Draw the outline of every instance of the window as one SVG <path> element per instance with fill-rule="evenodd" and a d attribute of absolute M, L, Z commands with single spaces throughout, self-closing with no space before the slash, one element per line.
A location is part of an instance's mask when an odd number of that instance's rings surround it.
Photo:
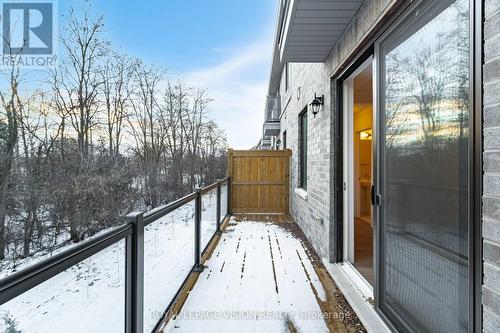
<path fill-rule="evenodd" d="M 285 91 L 286 93 L 289 89 L 289 65 L 288 61 L 285 65 Z"/>
<path fill-rule="evenodd" d="M 282 137 L 283 149 L 287 149 L 287 145 L 286 138 L 287 133 L 288 132 L 284 131 Z"/>
<path fill-rule="evenodd" d="M 300 188 L 307 190 L 307 133 L 308 135 L 307 108 L 299 116 L 299 153 L 300 151 L 299 180 Z"/>

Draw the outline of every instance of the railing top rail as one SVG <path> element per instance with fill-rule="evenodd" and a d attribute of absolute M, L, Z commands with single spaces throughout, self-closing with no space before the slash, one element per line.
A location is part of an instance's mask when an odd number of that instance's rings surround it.
<path fill-rule="evenodd" d="M 194 192 L 187 195 L 177 200 L 165 205 L 161 206 L 149 211 L 144 214 L 144 225 L 146 226 L 163 217 L 186 204 L 195 199 L 197 194 L 198 193 Z M 213 189 L 217 187 L 218 181 L 212 184 L 205 187 L 201 189 L 202 195 Z M 228 181 L 230 177 L 226 177 L 219 182 L 223 183 Z"/>
<path fill-rule="evenodd" d="M 177 200 L 165 205 L 156 208 L 144 214 L 144 225 L 146 226 L 163 217 L 186 204 L 195 199 L 197 194 L 198 193 L 194 192 L 187 195 Z M 218 182 L 212 184 L 205 187 L 201 189 L 201 193 L 204 194 L 216 188 L 217 188 Z M 230 177 L 227 177 L 221 180 L 220 179 L 221 184 L 228 181 Z"/>
<path fill-rule="evenodd" d="M 82 243 L 78 244 L 51 257 L 41 261 L 6 277 L 0 281 L 0 304 L 3 304 L 14 298 L 46 281 L 56 275 L 112 245 L 131 234 L 133 228 L 132 224 L 125 224 Z"/>
<path fill-rule="evenodd" d="M 218 182 L 217 182 L 215 183 L 214 183 L 201 189 L 201 193 L 204 194 L 212 190 L 217 188 L 218 184 Z"/>
<path fill-rule="evenodd" d="M 144 225 L 146 226 L 159 219 L 188 203 L 196 198 L 196 191 L 166 205 L 161 206 L 149 211 L 144 214 Z"/>

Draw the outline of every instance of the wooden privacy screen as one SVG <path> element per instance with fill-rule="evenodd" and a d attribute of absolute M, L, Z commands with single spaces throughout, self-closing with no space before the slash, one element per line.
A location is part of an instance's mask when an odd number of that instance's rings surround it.
<path fill-rule="evenodd" d="M 274 151 L 256 150 L 228 150 L 228 173 L 231 178 L 231 205 L 232 213 L 288 213 L 289 187 L 289 167 L 291 151 L 289 150 Z"/>

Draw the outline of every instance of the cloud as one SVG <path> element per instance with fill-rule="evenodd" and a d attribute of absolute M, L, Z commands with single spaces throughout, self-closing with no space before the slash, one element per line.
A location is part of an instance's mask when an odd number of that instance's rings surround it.
<path fill-rule="evenodd" d="M 222 60 L 213 66 L 196 69 L 180 76 L 190 85 L 208 89 L 208 94 L 214 100 L 211 104 L 209 113 L 226 132 L 228 137 L 228 142 L 231 147 L 237 149 L 248 149 L 256 144 L 262 135 L 262 125 L 264 118 L 264 107 L 268 84 L 268 74 L 270 69 L 272 56 L 272 38 L 267 37 L 257 41 L 249 45 L 236 48 L 214 48 L 213 51 L 220 55 Z"/>

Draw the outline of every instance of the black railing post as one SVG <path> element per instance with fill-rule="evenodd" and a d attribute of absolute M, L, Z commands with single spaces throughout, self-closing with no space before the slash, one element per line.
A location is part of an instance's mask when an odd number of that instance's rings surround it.
<path fill-rule="evenodd" d="M 216 204 L 217 213 L 216 211 L 217 227 L 216 232 L 220 234 L 221 232 L 220 226 L 221 224 L 221 181 L 219 178 L 217 181 L 217 206 Z"/>
<path fill-rule="evenodd" d="M 202 195 L 201 188 L 196 188 L 195 191 L 196 192 L 195 207 L 195 251 L 194 256 L 195 254 L 194 272 L 200 272 L 203 270 L 203 266 L 201 264 L 201 223 L 202 201 Z"/>
<path fill-rule="evenodd" d="M 127 215 L 127 221 L 133 223 L 133 234 L 126 238 L 126 291 L 126 299 L 125 297 L 126 310 L 125 321 L 126 333 L 143 333 L 144 308 L 143 304 L 144 294 L 144 228 L 143 213 L 139 212 L 135 212 Z"/>
<path fill-rule="evenodd" d="M 228 177 L 227 184 L 227 215 L 231 215 L 232 212 L 231 211 L 231 177 Z"/>

